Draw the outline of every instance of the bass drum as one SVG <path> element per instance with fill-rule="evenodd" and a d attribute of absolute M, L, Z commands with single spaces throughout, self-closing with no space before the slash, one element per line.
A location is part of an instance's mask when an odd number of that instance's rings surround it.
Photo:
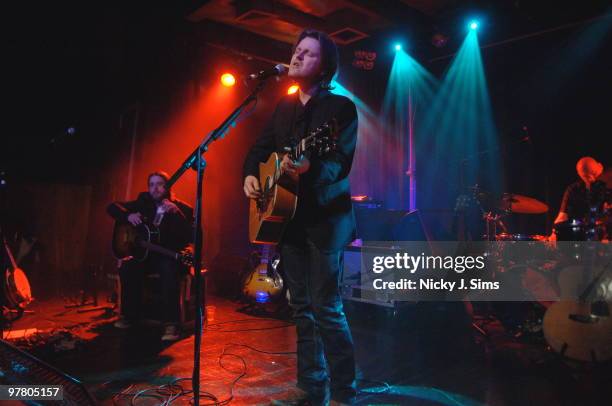
<path fill-rule="evenodd" d="M 25 308 L 33 299 L 31 293 L 31 289 L 29 281 L 24 271 L 19 268 L 15 268 L 13 269 L 5 269 L 2 276 L 2 296 L 0 299 L 2 306 L 7 309 L 9 313 L 17 314 L 17 317 L 11 316 L 6 319 L 14 319 L 20 316 Z"/>

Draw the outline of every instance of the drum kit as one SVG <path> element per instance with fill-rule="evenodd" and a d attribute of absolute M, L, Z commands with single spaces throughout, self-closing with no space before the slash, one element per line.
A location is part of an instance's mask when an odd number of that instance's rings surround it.
<path fill-rule="evenodd" d="M 609 244 L 598 244 L 608 242 L 612 235 L 612 212 L 605 206 L 593 209 L 588 218 L 571 219 L 554 225 L 552 235 L 516 233 L 510 232 L 507 219 L 514 214 L 541 215 L 547 213 L 549 209 L 546 204 L 532 197 L 505 192 L 500 198 L 493 198 L 491 194 L 476 186 L 471 188 L 470 200 L 480 210 L 484 233 L 481 239 L 491 242 L 488 255 L 495 264 L 492 271 L 494 279 L 514 281 L 521 290 L 523 303 L 500 302 L 492 311 L 501 322 L 504 314 L 513 313 L 512 326 L 503 324 L 518 336 L 528 333 L 542 333 L 550 348 L 568 358 L 585 361 L 612 359 L 612 348 L 610 344 L 592 344 L 604 336 L 612 336 L 612 314 L 592 315 L 583 290 L 577 290 L 577 280 L 585 280 L 585 276 L 595 270 L 585 258 L 589 247 L 594 247 L 592 257 L 598 256 L 598 262 L 608 264 L 597 269 L 603 269 L 600 280 L 590 279 L 590 290 L 595 291 L 602 286 L 610 286 L 610 291 L 598 298 L 595 302 L 607 303 L 612 313 L 612 277 L 608 277 L 612 254 Z M 585 323 L 574 322 L 572 318 L 577 309 L 584 310 L 585 319 L 600 321 L 585 329 Z M 568 278 L 572 281 L 564 286 L 571 287 L 575 292 L 570 296 L 565 295 L 563 280 Z M 586 337 L 592 343 L 587 346 L 581 345 Z M 612 176 L 609 177 L 608 189 L 612 188 Z M 572 309 L 568 314 L 565 307 Z M 595 331 L 595 324 L 599 330 Z"/>
<path fill-rule="evenodd" d="M 491 193 L 486 191 L 476 185 L 470 188 L 471 197 L 460 196 L 464 203 L 456 203 L 460 206 L 474 202 L 482 214 L 485 225 L 482 240 L 487 241 L 536 241 L 545 242 L 549 240 L 548 236 L 540 234 L 509 233 L 508 227 L 504 220 L 514 214 L 522 214 L 535 215 L 547 213 L 549 209 L 548 205 L 534 198 L 514 193 L 503 193 L 500 198 L 493 198 Z M 594 212 L 592 219 L 571 219 L 554 225 L 554 231 L 555 239 L 559 241 L 596 241 L 609 240 L 612 232 L 612 213 L 609 208 Z"/>

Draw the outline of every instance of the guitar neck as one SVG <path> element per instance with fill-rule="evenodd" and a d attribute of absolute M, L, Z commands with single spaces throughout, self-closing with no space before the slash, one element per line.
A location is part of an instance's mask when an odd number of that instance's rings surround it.
<path fill-rule="evenodd" d="M 310 133 L 310 134 L 299 141 L 298 144 L 291 148 L 291 155 L 296 159 L 300 158 L 303 153 L 309 150 L 318 146 L 320 142 L 322 137 L 327 137 L 331 136 L 335 133 L 337 124 L 335 119 L 334 119 L 327 122 L 316 129 Z"/>
<path fill-rule="evenodd" d="M 609 271 L 610 267 L 609 268 L 610 263 L 603 267 L 594 279 L 595 280 L 591 281 L 584 291 L 579 297 L 579 302 L 588 302 L 593 300 L 592 296 L 596 291 L 598 286 L 600 286 L 605 274 Z"/>
<path fill-rule="evenodd" d="M 154 252 L 173 258 L 178 260 L 180 256 L 177 252 L 170 250 L 155 244 L 149 242 L 141 241 L 140 244 L 142 247 Z"/>
<path fill-rule="evenodd" d="M 296 146 L 292 148 L 292 154 L 296 159 L 300 157 L 304 152 L 308 151 L 311 147 L 315 145 L 315 135 L 310 135 L 310 136 L 303 138 Z"/>
<path fill-rule="evenodd" d="M 261 263 L 268 264 L 270 256 L 270 252 L 271 246 L 268 244 L 263 244 L 262 246 L 261 259 Z"/>

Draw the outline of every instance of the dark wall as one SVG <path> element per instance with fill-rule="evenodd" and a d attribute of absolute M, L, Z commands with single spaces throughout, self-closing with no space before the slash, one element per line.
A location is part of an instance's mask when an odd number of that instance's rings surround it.
<path fill-rule="evenodd" d="M 241 87 L 222 103 L 216 103 L 213 92 L 219 73 L 228 68 L 245 74 L 267 66 L 263 63 L 207 46 L 190 22 L 185 21 L 182 6 L 163 7 L 122 4 L 99 7 L 93 14 L 88 5 L 54 5 L 34 10 L 22 10 L 11 14 L 13 25 L 7 59 L 11 73 L 6 97 L 10 100 L 0 152 L 1 170 L 6 170 L 12 184 L 38 184 L 73 185 L 78 190 L 90 190 L 89 200 L 80 202 L 90 208 L 89 223 L 83 262 L 114 264 L 107 251 L 111 225 L 103 210 L 108 201 L 125 198 L 134 114 L 138 113 L 135 173 L 130 198 L 145 187 L 144 178 L 150 170 L 161 168 L 172 172 L 190 150 L 247 94 Z M 503 143 L 507 148 L 503 163 L 509 191 L 535 197 L 549 203 L 554 218 L 564 186 L 575 179 L 574 163 L 580 156 L 591 155 L 609 165 L 612 161 L 610 151 L 610 33 L 587 24 L 481 50 L 496 122 Z M 256 109 L 237 129 L 211 149 L 205 194 L 206 257 L 209 261 L 222 249 L 245 253 L 250 249 L 246 236 L 247 202 L 242 196 L 240 166 L 245 155 L 287 84 L 271 82 Z M 393 53 L 386 51 L 392 39 L 388 33 L 343 49 L 342 82 L 377 112 L 380 108 Z M 415 40 L 414 57 L 440 79 L 451 59 L 430 62 L 431 57 L 453 52 L 463 35 L 458 33 L 445 50 L 431 50 L 428 33 Z M 482 45 L 539 28 L 533 24 L 522 27 L 506 22 L 482 37 Z M 350 65 L 355 48 L 379 52 L 375 71 L 357 71 Z M 194 195 L 194 173 L 188 173 L 175 189 L 182 198 L 192 204 Z M 27 219 L 28 212 L 45 213 L 51 202 L 45 197 L 19 207 Z M 535 232 L 544 233 L 547 218 L 517 220 L 518 224 L 535 224 Z M 530 143 L 515 143 L 524 135 L 523 126 L 527 126 Z M 65 129 L 74 125 L 76 133 L 68 136 Z M 14 202 L 27 196 L 10 196 Z M 58 277 L 65 276 L 58 266 Z"/>

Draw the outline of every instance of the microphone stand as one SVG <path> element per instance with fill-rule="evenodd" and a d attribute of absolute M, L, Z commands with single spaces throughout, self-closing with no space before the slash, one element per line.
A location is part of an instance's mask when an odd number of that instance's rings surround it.
<path fill-rule="evenodd" d="M 192 385 L 194 396 L 194 405 L 199 406 L 200 392 L 200 361 L 201 343 L 203 322 L 202 322 L 205 293 L 206 281 L 201 276 L 202 247 L 203 235 L 201 228 L 203 178 L 206 162 L 203 155 L 212 142 L 224 137 L 227 132 L 236 125 L 238 119 L 248 105 L 257 101 L 257 97 L 266 84 L 266 77 L 258 82 L 255 88 L 251 93 L 216 129 L 209 133 L 193 152 L 188 156 L 167 182 L 168 189 L 190 168 L 197 171 L 196 199 L 194 212 L 195 222 L 193 239 L 194 243 L 194 286 L 196 293 L 196 311 L 194 341 L 194 364 L 192 378 Z"/>

